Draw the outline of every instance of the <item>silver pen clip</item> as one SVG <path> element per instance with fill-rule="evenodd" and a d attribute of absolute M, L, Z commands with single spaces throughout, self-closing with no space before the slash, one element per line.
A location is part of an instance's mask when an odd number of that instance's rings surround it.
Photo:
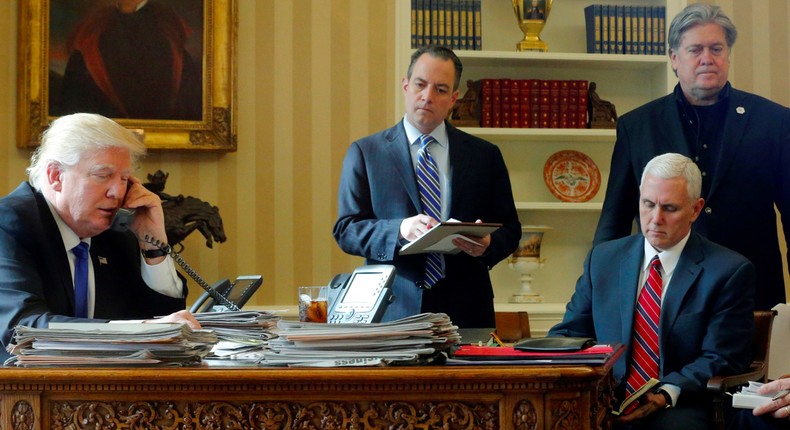
<path fill-rule="evenodd" d="M 787 395 L 788 394 L 790 394 L 790 390 L 786 389 L 785 389 L 778 392 L 772 397 L 772 401 L 775 401 Z"/>

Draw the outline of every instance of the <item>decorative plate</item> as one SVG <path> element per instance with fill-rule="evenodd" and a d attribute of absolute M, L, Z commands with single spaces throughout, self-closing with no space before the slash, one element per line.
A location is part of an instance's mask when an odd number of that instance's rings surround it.
<path fill-rule="evenodd" d="M 585 202 L 593 198 L 597 193 L 600 187 L 601 178 L 599 169 L 592 159 L 583 153 L 572 150 L 564 150 L 551 155 L 544 165 L 544 181 L 552 194 L 560 200 L 566 202 Z"/>

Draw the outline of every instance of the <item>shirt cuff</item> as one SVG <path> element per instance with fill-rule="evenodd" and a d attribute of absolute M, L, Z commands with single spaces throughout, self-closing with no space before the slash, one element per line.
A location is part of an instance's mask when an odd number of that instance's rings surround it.
<path fill-rule="evenodd" d="M 149 265 L 144 258 L 141 258 L 141 274 L 144 281 L 151 289 L 161 294 L 174 298 L 183 298 L 183 286 L 180 278 L 178 277 L 172 257 L 168 255 L 162 262 L 154 265 Z"/>
<path fill-rule="evenodd" d="M 675 407 L 676 405 L 681 392 L 681 388 L 678 386 L 670 384 L 662 384 L 658 389 L 665 391 L 670 397 L 672 401 L 670 406 Z"/>

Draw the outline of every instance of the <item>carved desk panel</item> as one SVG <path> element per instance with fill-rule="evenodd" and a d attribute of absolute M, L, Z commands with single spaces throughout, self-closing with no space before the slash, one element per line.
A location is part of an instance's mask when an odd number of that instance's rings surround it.
<path fill-rule="evenodd" d="M 385 429 L 507 429 L 528 430 L 547 429 L 581 430 L 609 428 L 613 385 L 610 368 L 596 367 L 443 366 L 335 369 L 217 368 L 204 366 L 191 368 L 137 369 L 28 369 L 0 368 L 0 429 L 191 429 L 349 429 L 362 430 Z"/>

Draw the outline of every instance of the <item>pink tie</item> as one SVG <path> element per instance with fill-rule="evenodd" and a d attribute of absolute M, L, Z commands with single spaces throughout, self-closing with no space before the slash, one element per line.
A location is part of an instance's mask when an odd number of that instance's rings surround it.
<path fill-rule="evenodd" d="M 659 360 L 658 329 L 662 289 L 661 264 L 657 254 L 650 262 L 650 268 L 646 283 L 640 293 L 637 303 L 632 344 L 632 360 L 627 380 L 626 393 L 628 396 L 635 391 L 651 378 L 658 378 Z"/>

